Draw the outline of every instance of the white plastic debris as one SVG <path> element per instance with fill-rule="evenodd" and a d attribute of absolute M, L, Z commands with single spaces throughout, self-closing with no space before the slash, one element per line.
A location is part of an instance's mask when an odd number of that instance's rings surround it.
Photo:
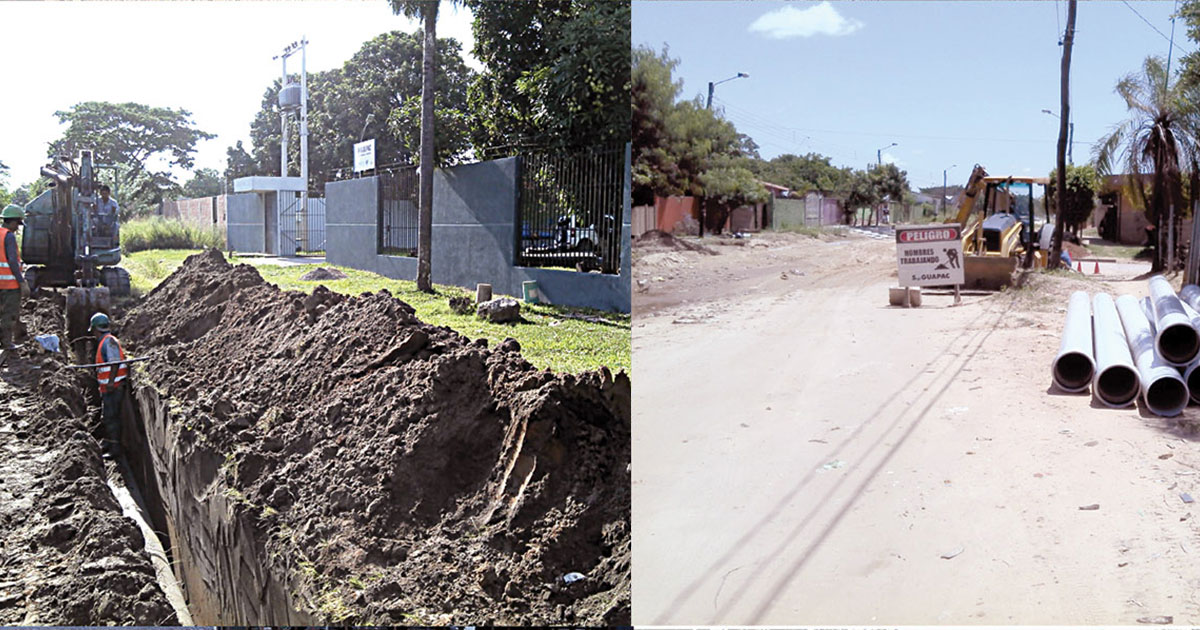
<path fill-rule="evenodd" d="M 35 336 L 36 341 L 47 351 L 56 353 L 60 351 L 60 344 L 58 335 L 48 334 L 46 335 L 39 335 Z"/>
<path fill-rule="evenodd" d="M 583 574 L 576 572 L 572 572 L 565 574 L 562 578 L 565 584 L 569 584 L 585 579 L 585 577 Z"/>

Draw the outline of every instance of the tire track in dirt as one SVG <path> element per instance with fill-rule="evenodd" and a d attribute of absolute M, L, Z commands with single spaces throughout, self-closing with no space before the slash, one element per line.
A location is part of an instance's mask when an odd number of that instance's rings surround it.
<path fill-rule="evenodd" d="M 806 517 L 796 517 L 794 504 L 818 476 L 818 467 L 795 470 L 802 480 L 789 489 L 777 493 L 782 495 L 765 514 L 751 525 L 745 527 L 742 536 L 727 546 L 725 552 L 696 573 L 697 577 L 676 594 L 672 602 L 661 611 L 652 623 L 678 622 L 680 617 L 671 617 L 685 610 L 696 611 L 698 595 L 721 588 L 720 604 L 713 619 L 728 620 L 722 616 L 748 592 L 751 587 L 761 582 L 763 572 L 755 570 L 729 572 L 741 566 L 752 568 L 770 560 L 775 552 L 766 553 L 753 560 L 737 559 L 741 550 L 754 540 L 769 535 L 768 529 L 780 527 L 783 518 L 803 518 L 805 523 L 811 522 L 820 510 L 815 510 Z M 809 291 L 789 293 L 789 298 L 771 298 L 772 303 L 793 299 L 795 308 L 787 310 L 782 319 L 795 316 L 791 323 L 798 329 L 810 329 L 805 338 L 815 344 L 807 354 L 822 355 L 821 347 L 836 339 L 840 324 L 829 314 L 843 312 L 855 303 L 870 302 L 873 296 L 883 296 L 885 287 L 875 283 L 863 285 L 860 278 L 855 282 L 860 287 L 852 292 L 817 289 Z M 943 357 L 962 340 L 956 338 L 949 341 L 941 352 L 929 363 L 915 370 L 910 379 L 888 397 L 846 438 L 817 461 L 829 461 L 843 455 L 847 445 L 876 435 L 875 445 L 881 443 L 896 425 L 880 430 L 881 412 L 907 392 L 916 388 L 927 390 L 953 363 Z M 757 320 L 750 327 L 760 333 L 780 326 L 780 317 Z M 853 276 L 858 272 L 854 267 L 832 271 L 836 275 L 827 282 L 837 287 L 841 279 Z M 846 484 L 841 481 L 828 490 L 827 496 L 831 496 Z M 808 379 L 799 379 L 796 384 L 802 390 L 796 396 L 803 395 Z M 975 331 L 966 330 L 962 335 L 979 334 Z M 712 583 L 723 578 L 723 586 Z M 712 597 L 703 597 L 711 605 Z M 688 618 L 689 623 L 700 619 Z"/>
<path fill-rule="evenodd" d="M 758 605 L 752 610 L 748 623 L 759 625 L 773 603 L 789 589 L 813 553 L 817 551 L 862 495 L 867 486 L 878 479 L 879 474 L 926 417 L 945 391 L 954 383 L 958 372 L 972 360 L 987 341 L 1005 312 L 994 313 L 986 309 L 982 315 L 991 315 L 994 319 L 990 324 L 978 329 L 966 328 L 970 335 L 960 349 L 942 351 L 907 383 L 896 391 L 861 426 L 878 430 L 874 440 L 856 460 L 860 469 L 871 466 L 865 475 L 846 474 L 818 502 L 820 507 L 807 515 L 764 558 L 797 557 L 781 578 L 774 579 L 774 585 L 762 585 L 757 582 L 766 579 L 762 573 L 747 581 L 730 599 L 730 603 L 718 611 L 709 623 L 714 623 L 732 612 L 732 608 L 750 593 L 763 593 Z M 888 422 L 889 417 L 880 413 L 904 392 L 919 389 L 920 393 L 916 401 L 909 403 L 884 426 L 875 426 Z M 820 529 L 816 535 L 803 536 L 811 525 Z M 843 486 L 854 484 L 854 477 L 861 477 L 849 492 Z M 847 439 L 843 446 L 850 446 L 851 439 Z M 825 519 L 818 519 L 821 513 L 828 515 Z M 838 505 L 840 496 L 848 497 Z"/>

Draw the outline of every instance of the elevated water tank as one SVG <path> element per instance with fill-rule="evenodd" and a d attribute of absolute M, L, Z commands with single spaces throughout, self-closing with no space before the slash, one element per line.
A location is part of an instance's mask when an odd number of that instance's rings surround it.
<path fill-rule="evenodd" d="M 291 83 L 283 87 L 280 92 L 278 98 L 280 108 L 285 110 L 292 109 L 296 109 L 300 107 L 301 97 L 301 87 L 299 84 Z"/>

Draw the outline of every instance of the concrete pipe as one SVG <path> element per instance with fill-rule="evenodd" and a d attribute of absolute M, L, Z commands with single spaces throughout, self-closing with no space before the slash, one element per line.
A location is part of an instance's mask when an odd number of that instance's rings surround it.
<path fill-rule="evenodd" d="M 1070 297 L 1059 351 L 1052 364 L 1052 374 L 1054 383 L 1061 389 L 1068 392 L 1078 392 L 1086 389 L 1091 382 L 1095 371 L 1095 364 L 1092 354 L 1093 350 L 1092 327 L 1089 299 L 1085 291 L 1076 291 Z"/>
<path fill-rule="evenodd" d="M 1134 363 L 1122 324 L 1111 296 L 1105 293 L 1097 293 L 1092 299 L 1094 338 L 1095 377 L 1093 381 L 1093 392 L 1102 403 L 1110 407 L 1125 407 L 1135 402 L 1141 387 L 1139 375 Z"/>
<path fill-rule="evenodd" d="M 1200 354 L 1200 335 L 1185 312 L 1181 301 L 1167 280 L 1161 276 L 1153 276 L 1149 282 L 1150 296 L 1154 314 L 1155 334 L 1155 348 L 1164 361 L 1174 366 L 1185 366 Z"/>
<path fill-rule="evenodd" d="M 1116 299 L 1115 303 L 1127 340 L 1130 351 L 1140 376 L 1141 392 L 1147 408 L 1153 413 L 1163 416 L 1177 416 L 1187 405 L 1189 398 L 1188 388 L 1183 378 L 1176 369 L 1164 361 L 1155 351 L 1155 336 L 1151 330 L 1150 323 L 1143 313 L 1136 297 L 1123 295 Z"/>

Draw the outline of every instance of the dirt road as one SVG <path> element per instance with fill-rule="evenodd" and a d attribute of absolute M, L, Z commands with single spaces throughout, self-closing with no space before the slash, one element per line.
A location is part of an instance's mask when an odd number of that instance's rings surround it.
<path fill-rule="evenodd" d="M 884 239 L 823 240 L 771 234 L 744 245 L 715 247 L 718 255 L 644 248 L 635 256 L 634 349 L 640 378 L 633 391 L 634 624 L 1135 624 L 1139 618 L 1170 614 L 1176 623 L 1200 623 L 1199 578 L 1191 567 L 1200 553 L 1194 505 L 1182 502 L 1179 492 L 1200 496 L 1200 461 L 1193 426 L 1200 412 L 1190 408 L 1181 420 L 1159 419 L 1138 408 L 1116 410 L 1099 407 L 1088 395 L 1059 395 L 1050 390 L 1050 372 L 1069 293 L 1077 289 L 1146 295 L 1145 283 L 1112 276 L 1037 276 L 1022 290 L 964 297 L 964 306 L 951 309 L 949 296 L 926 295 L 923 309 L 888 308 L 885 289 L 895 281 L 894 244 Z"/>

